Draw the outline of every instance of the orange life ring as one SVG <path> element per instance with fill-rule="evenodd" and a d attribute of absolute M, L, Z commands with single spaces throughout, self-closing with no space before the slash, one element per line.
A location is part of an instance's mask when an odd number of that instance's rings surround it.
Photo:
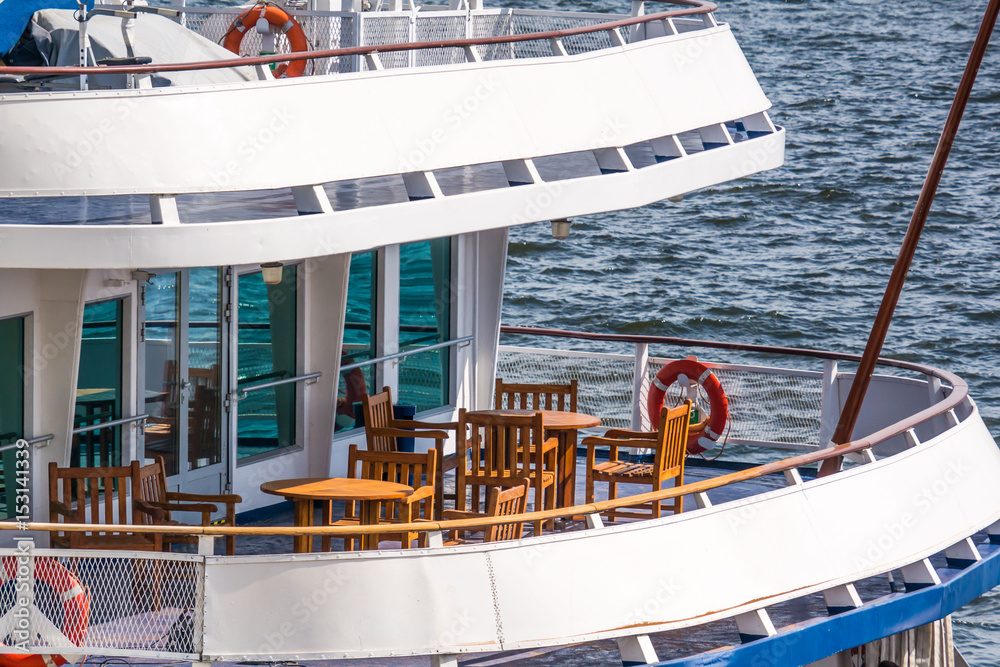
<path fill-rule="evenodd" d="M 728 400 L 718 379 L 713 372 L 704 365 L 692 359 L 684 359 L 670 362 L 660 369 L 654 378 L 648 394 L 647 407 L 650 422 L 656 424 L 665 399 L 667 389 L 684 375 L 689 383 L 700 384 L 710 398 L 710 415 L 709 422 L 703 431 L 690 433 L 687 444 L 688 453 L 697 454 L 705 451 L 722 436 L 728 417 Z"/>
<path fill-rule="evenodd" d="M 308 41 L 301 26 L 293 17 L 277 6 L 270 4 L 259 4 L 238 17 L 230 27 L 224 39 L 223 46 L 239 56 L 241 43 L 248 29 L 255 28 L 259 19 L 264 18 L 271 25 L 276 27 L 284 33 L 289 42 L 292 52 L 303 52 L 309 50 Z M 298 77 L 304 73 L 306 66 L 305 59 L 280 64 L 274 71 L 275 78 L 290 77 Z"/>
<path fill-rule="evenodd" d="M 42 557 L 34 559 L 34 578 L 48 585 L 63 603 L 64 616 L 61 631 L 73 644 L 81 645 L 85 638 L 89 615 L 89 601 L 86 591 L 75 576 L 63 566 L 53 559 Z M 67 659 L 60 655 L 26 654 L 0 654 L 0 667 L 58 667 L 67 663 Z M 18 581 L 18 556 L 3 557 L 2 581 Z"/>

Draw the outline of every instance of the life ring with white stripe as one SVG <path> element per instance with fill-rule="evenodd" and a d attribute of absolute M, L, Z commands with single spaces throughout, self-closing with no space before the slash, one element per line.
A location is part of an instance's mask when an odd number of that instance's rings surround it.
<path fill-rule="evenodd" d="M 301 25 L 289 14 L 275 5 L 262 3 L 252 8 L 240 16 L 231 25 L 222 43 L 225 48 L 239 55 L 241 43 L 248 29 L 255 28 L 259 20 L 263 18 L 271 25 L 284 33 L 289 42 L 292 52 L 302 52 L 310 50 L 308 41 Z M 306 60 L 298 60 L 279 64 L 274 71 L 275 78 L 298 77 L 304 73 L 306 66 Z"/>
<path fill-rule="evenodd" d="M 77 578 L 63 566 L 51 558 L 40 557 L 34 559 L 34 579 L 47 584 L 62 602 L 64 613 L 61 632 L 73 644 L 82 646 L 86 633 L 89 615 L 89 599 L 86 591 Z M 69 661 L 61 655 L 52 655 L 18 653 L 14 654 L 0 654 L 0 667 L 60 667 Z M 18 581 L 18 556 L 3 557 L 2 577 L 4 581 Z"/>
<path fill-rule="evenodd" d="M 716 375 L 703 364 L 692 359 L 684 359 L 670 362 L 660 369 L 654 378 L 648 394 L 647 407 L 650 422 L 656 425 L 669 387 L 679 381 L 683 385 L 699 384 L 708 396 L 710 403 L 710 414 L 708 423 L 702 431 L 690 431 L 687 444 L 688 454 L 698 454 L 705 451 L 719 439 L 724 431 L 728 417 L 728 400 Z"/>

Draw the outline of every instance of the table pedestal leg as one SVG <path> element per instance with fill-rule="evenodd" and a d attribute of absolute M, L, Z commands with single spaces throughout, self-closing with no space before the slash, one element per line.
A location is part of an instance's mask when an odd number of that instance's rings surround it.
<path fill-rule="evenodd" d="M 298 527 L 311 527 L 313 516 L 313 505 L 312 500 L 296 500 L 294 510 L 294 525 Z M 296 535 L 293 539 L 293 549 L 294 553 L 309 553 L 312 549 L 312 535 Z"/>
<path fill-rule="evenodd" d="M 558 451 L 559 467 L 557 479 L 557 507 L 569 507 L 575 505 L 576 446 L 577 442 L 577 430 L 561 430 L 556 432 L 559 442 Z"/>
<path fill-rule="evenodd" d="M 322 526 L 330 526 L 332 523 L 332 505 L 331 501 L 322 501 Z M 328 534 L 321 537 L 321 551 L 325 553 L 331 551 L 331 542 L 332 538 Z"/>
<path fill-rule="evenodd" d="M 372 500 L 360 500 L 361 525 L 377 525 L 379 522 L 380 506 L 380 501 Z M 361 549 L 365 550 L 378 549 L 378 535 L 372 534 L 362 534 L 361 539 Z"/>

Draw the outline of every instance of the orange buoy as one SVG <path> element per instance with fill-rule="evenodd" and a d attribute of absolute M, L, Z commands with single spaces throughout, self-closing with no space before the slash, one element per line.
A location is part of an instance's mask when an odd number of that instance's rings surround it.
<path fill-rule="evenodd" d="M 89 601 L 86 591 L 75 576 L 63 566 L 53 559 L 41 557 L 34 560 L 34 579 L 47 584 L 62 603 L 64 614 L 61 631 L 73 644 L 81 645 L 86 635 L 89 613 Z M 59 667 L 67 663 L 67 659 L 60 655 L 26 654 L 0 654 L 0 667 Z M 2 577 L 4 581 L 18 581 L 18 557 L 3 557 Z"/>
<path fill-rule="evenodd" d="M 258 21 L 262 18 L 285 34 L 291 47 L 292 52 L 304 52 L 309 50 L 308 41 L 301 26 L 295 19 L 282 9 L 272 4 L 261 4 L 252 8 L 236 19 L 230 27 L 223 42 L 223 46 L 234 53 L 239 54 L 242 41 L 248 29 L 255 27 Z M 288 63 L 282 63 L 273 71 L 276 78 L 301 76 L 305 72 L 306 60 L 299 60 Z"/>
<path fill-rule="evenodd" d="M 703 431 L 691 432 L 688 437 L 687 450 L 689 454 L 697 454 L 705 451 L 722 436 L 728 417 L 728 400 L 718 379 L 713 372 L 704 365 L 692 359 L 684 359 L 670 362 L 660 369 L 654 378 L 648 394 L 647 407 L 650 422 L 656 425 L 668 388 L 684 376 L 683 384 L 697 383 L 704 389 L 710 400 L 710 415 L 709 422 Z"/>

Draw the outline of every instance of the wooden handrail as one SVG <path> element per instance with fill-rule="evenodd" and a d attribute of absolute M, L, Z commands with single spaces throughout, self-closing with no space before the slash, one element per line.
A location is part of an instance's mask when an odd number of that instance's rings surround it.
<path fill-rule="evenodd" d="M 104 532 L 165 533 L 177 535 L 308 535 L 326 536 L 397 533 L 401 531 L 420 532 L 459 530 L 497 525 L 563 518 L 584 514 L 591 514 L 710 490 L 815 463 L 866 449 L 908 430 L 925 421 L 954 409 L 968 398 L 968 386 L 963 380 L 947 372 L 938 372 L 952 384 L 953 390 L 944 400 L 906 419 L 856 441 L 794 456 L 783 460 L 674 488 L 570 507 L 507 516 L 400 524 L 361 526 L 280 527 L 204 526 L 155 526 L 35 523 L 20 524 L 0 522 L 0 530 L 24 530 L 85 532 L 99 529 Z"/>
<path fill-rule="evenodd" d="M 34 74 L 75 76 L 97 74 L 143 74 L 161 72 L 190 71 L 273 64 L 275 63 L 346 56 L 441 48 L 459 48 L 471 46 L 499 44 L 562 38 L 577 35 L 603 31 L 671 18 L 711 13 L 717 9 L 717 5 L 706 0 L 655 0 L 684 6 L 688 8 L 655 13 L 588 26 L 527 34 L 385 45 L 373 45 L 222 60 L 156 65 L 45 67 L 14 67 L 0 66 L 0 74 L 12 74 L 29 75 Z"/>

